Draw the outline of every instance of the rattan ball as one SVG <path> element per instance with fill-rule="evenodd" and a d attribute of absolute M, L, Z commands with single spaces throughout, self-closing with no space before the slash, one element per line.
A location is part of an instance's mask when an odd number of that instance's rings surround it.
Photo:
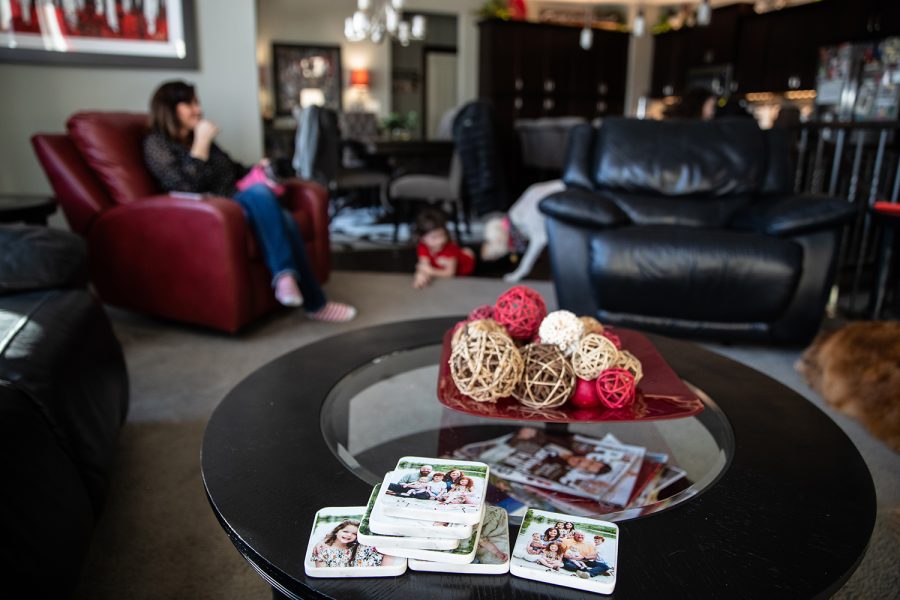
<path fill-rule="evenodd" d="M 614 366 L 618 366 L 619 353 L 612 341 L 602 335 L 594 333 L 588 333 L 579 340 L 571 357 L 572 366 L 576 375 L 581 379 L 590 380 L 596 379 L 600 372 Z"/>
<path fill-rule="evenodd" d="M 514 339 L 523 340 L 532 340 L 547 312 L 546 306 L 542 297 L 535 291 L 525 286 L 514 286 L 499 296 L 493 308 L 493 316 L 496 321 L 505 326 L 509 333 Z"/>
<path fill-rule="evenodd" d="M 610 340 L 614 344 L 617 349 L 622 350 L 622 344 L 620 339 L 618 335 L 606 328 L 602 333 L 602 335 Z"/>
<path fill-rule="evenodd" d="M 642 366 L 640 360 L 627 350 L 620 350 L 616 361 L 613 366 L 629 371 L 633 376 L 636 385 L 640 382 L 643 376 Z"/>
<path fill-rule="evenodd" d="M 584 409 L 598 407 L 600 404 L 599 398 L 597 397 L 595 381 L 577 378 L 575 388 L 571 397 L 570 402 L 573 406 Z"/>
<path fill-rule="evenodd" d="M 557 310 L 547 315 L 541 323 L 538 332 L 542 344 L 551 344 L 556 346 L 567 356 L 573 353 L 584 331 L 584 325 L 574 313 L 566 310 Z"/>
<path fill-rule="evenodd" d="M 596 319 L 592 317 L 588 316 L 582 316 L 578 318 L 582 323 L 584 327 L 584 336 L 590 333 L 594 333 L 598 334 L 603 333 L 604 329 L 603 325 Z"/>
<path fill-rule="evenodd" d="M 542 409 L 560 406 L 568 400 L 575 386 L 575 375 L 569 362 L 557 346 L 545 344 L 530 344 L 520 349 L 525 366 L 521 379 L 515 387 L 512 395 L 522 404 L 531 408 Z"/>
<path fill-rule="evenodd" d="M 456 345 L 463 335 L 474 335 L 492 332 L 496 332 L 501 333 L 509 337 L 505 328 L 501 325 L 492 319 L 485 318 L 470 321 L 463 323 L 455 330 L 451 339 L 451 348 Z"/>
<path fill-rule="evenodd" d="M 462 333 L 452 349 L 450 360 L 451 375 L 460 392 L 478 402 L 493 402 L 500 398 L 511 395 L 523 372 L 523 359 L 516 345 L 505 331 L 471 329 L 471 323 L 461 329 Z"/>
<path fill-rule="evenodd" d="M 493 318 L 493 306 L 485 304 L 477 307 L 470 312 L 468 316 L 468 320 L 476 320 L 489 318 Z"/>
<path fill-rule="evenodd" d="M 635 398 L 635 383 L 633 375 L 627 370 L 616 368 L 604 370 L 597 378 L 595 385 L 598 398 L 605 406 L 615 409 L 625 407 L 633 403 Z"/>

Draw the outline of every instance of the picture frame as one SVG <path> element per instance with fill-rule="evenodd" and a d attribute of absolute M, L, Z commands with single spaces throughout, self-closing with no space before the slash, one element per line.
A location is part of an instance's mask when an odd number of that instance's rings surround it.
<path fill-rule="evenodd" d="M 313 45 L 273 42 L 272 49 L 273 85 L 275 113 L 279 116 L 288 116 L 292 114 L 292 109 L 300 104 L 301 91 L 308 89 L 321 91 L 324 107 L 337 111 L 342 109 L 342 90 L 343 86 L 340 45 Z"/>
<path fill-rule="evenodd" d="M 60 3 L 49 0 L 9 0 L 10 13 L 0 20 L 0 63 L 22 63 L 40 65 L 131 67 L 176 69 L 197 69 L 199 62 L 197 46 L 195 0 L 145 0 L 141 3 L 125 0 L 114 0 L 115 14 L 108 11 L 109 2 Z"/>

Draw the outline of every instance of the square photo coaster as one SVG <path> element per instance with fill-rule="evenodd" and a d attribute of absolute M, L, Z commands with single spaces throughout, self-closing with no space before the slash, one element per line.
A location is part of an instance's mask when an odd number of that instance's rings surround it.
<path fill-rule="evenodd" d="M 474 560 L 480 537 L 480 526 L 476 526 L 471 536 L 466 540 L 462 540 L 460 544 L 456 549 L 444 551 L 436 550 L 429 550 L 383 546 L 379 547 L 380 551 L 387 554 L 413 559 L 461 565 L 470 563 Z"/>
<path fill-rule="evenodd" d="M 508 514 L 503 508 L 487 506 L 474 559 L 470 564 L 459 564 L 428 561 L 410 558 L 408 562 L 410 569 L 420 571 L 475 574 L 503 574 L 509 572 L 510 558 L 510 545 L 508 523 Z"/>
<path fill-rule="evenodd" d="M 370 516 L 375 503 L 379 486 L 375 486 L 359 528 L 358 538 L 361 543 L 376 547 L 383 546 L 388 546 L 396 548 L 414 548 L 434 550 L 452 550 L 459 546 L 461 540 L 450 538 L 438 538 L 424 537 L 428 531 L 420 530 L 416 536 L 383 535 L 374 533 L 370 527 Z"/>
<path fill-rule="evenodd" d="M 451 549 L 457 547 L 459 541 L 470 537 L 474 527 L 470 525 L 455 524 L 390 517 L 384 514 L 376 504 L 377 497 L 380 493 L 381 484 L 377 484 L 373 490 L 368 503 L 366 513 L 361 524 L 366 531 L 365 535 L 390 536 L 400 536 L 414 538 L 438 539 L 456 542 L 456 544 L 444 546 L 440 549 Z"/>
<path fill-rule="evenodd" d="M 514 545 L 509 571 L 515 576 L 586 591 L 607 594 L 612 593 L 616 582 L 619 529 L 615 523 L 545 511 L 529 509 L 524 518 Z M 575 528 L 566 528 L 566 523 L 572 523 Z"/>
<path fill-rule="evenodd" d="M 315 516 L 304 560 L 304 570 L 307 575 L 313 577 L 390 577 L 402 575 L 406 571 L 407 563 L 405 558 L 390 556 L 378 551 L 374 547 L 360 543 L 358 539 L 358 531 L 366 507 L 328 507 L 319 510 Z"/>
<path fill-rule="evenodd" d="M 410 519 L 476 525 L 482 521 L 489 469 L 486 464 L 478 462 L 417 457 L 404 457 L 399 460 L 395 469 L 386 475 L 376 505 L 385 515 Z"/>

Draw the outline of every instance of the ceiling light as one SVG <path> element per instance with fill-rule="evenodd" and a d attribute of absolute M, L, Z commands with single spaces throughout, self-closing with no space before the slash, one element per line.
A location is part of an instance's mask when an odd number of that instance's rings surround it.
<path fill-rule="evenodd" d="M 593 31 L 591 27 L 592 13 L 590 9 L 585 12 L 585 21 L 579 37 L 579 46 L 586 51 L 592 47 L 593 41 Z"/>
<path fill-rule="evenodd" d="M 701 26 L 709 26 L 711 19 L 711 8 L 709 0 L 702 0 L 701 4 L 697 7 L 696 20 L 697 24 Z"/>
<path fill-rule="evenodd" d="M 643 8 L 639 8 L 637 14 L 634 19 L 632 26 L 632 34 L 636 37 L 642 37 L 644 33 L 645 29 L 645 18 Z"/>
<path fill-rule="evenodd" d="M 353 42 L 363 41 L 367 39 L 374 43 L 380 43 L 389 36 L 395 38 L 404 46 L 408 46 L 411 40 L 419 41 L 424 40 L 426 33 L 426 20 L 424 16 L 418 15 L 413 16 L 411 21 L 402 19 L 403 0 L 357 0 L 357 9 L 352 16 L 345 19 L 344 28 L 344 35 L 347 40 Z"/>

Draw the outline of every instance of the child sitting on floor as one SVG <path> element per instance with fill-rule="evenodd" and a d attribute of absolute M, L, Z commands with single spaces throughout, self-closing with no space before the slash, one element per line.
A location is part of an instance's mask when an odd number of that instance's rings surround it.
<path fill-rule="evenodd" d="M 418 239 L 417 248 L 418 261 L 412 287 L 419 289 L 426 287 L 435 277 L 446 278 L 470 275 L 476 266 L 474 252 L 467 248 L 462 248 L 450 240 L 450 235 L 446 225 L 447 218 L 444 212 L 431 208 L 422 211 L 417 217 L 415 224 L 415 232 Z"/>

